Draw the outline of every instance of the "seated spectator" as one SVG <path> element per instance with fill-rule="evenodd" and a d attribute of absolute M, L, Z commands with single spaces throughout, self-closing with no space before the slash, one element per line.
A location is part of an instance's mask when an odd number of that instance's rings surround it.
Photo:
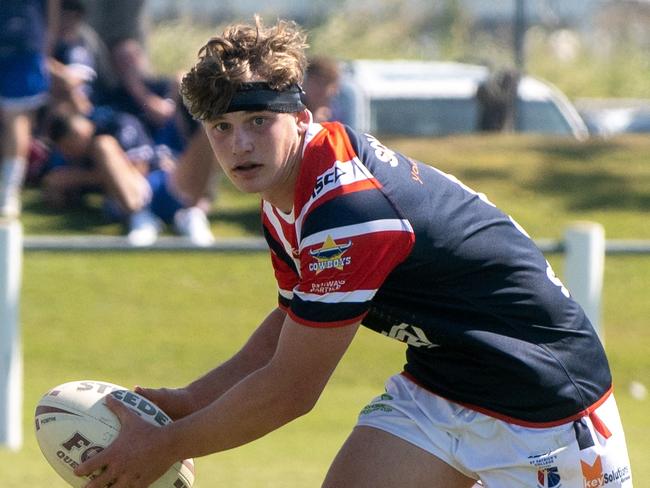
<path fill-rule="evenodd" d="M 187 236 L 194 244 L 204 246 L 214 241 L 204 209 L 185 203 L 181 195 L 176 194 L 175 176 L 179 167 L 172 157 L 171 152 L 162 147 L 153 145 L 142 125 L 134 116 L 102 107 L 95 110 L 89 119 L 81 114 L 60 112 L 51 116 L 48 126 L 48 134 L 61 158 L 49 168 L 43 179 L 44 197 L 52 203 L 58 204 L 67 202 L 81 191 L 99 187 L 107 197 L 107 207 L 128 222 L 129 228 L 128 239 L 133 246 L 144 246 L 153 244 L 157 238 L 163 222 L 172 225 L 179 234 Z"/>
<path fill-rule="evenodd" d="M 175 98 L 178 91 L 178 82 L 165 77 L 156 76 L 153 72 L 145 44 L 148 31 L 147 5 L 145 0 L 82 0 L 87 7 L 89 21 L 109 49 L 112 67 L 118 82 L 118 89 L 113 92 L 109 103 L 118 110 L 131 113 L 141 118 L 153 136 L 157 141 L 157 131 L 165 128 L 168 123 L 172 122 L 176 114 L 176 103 Z"/>
<path fill-rule="evenodd" d="M 116 109 L 134 114 L 143 120 L 154 137 L 169 124 L 173 124 L 177 111 L 176 99 L 178 91 L 178 82 L 172 78 L 155 75 L 151 66 L 150 61 L 141 43 L 135 39 L 125 39 L 113 47 L 111 53 L 115 72 L 118 78 L 118 86 L 112 95 L 111 103 Z"/>
<path fill-rule="evenodd" d="M 181 164 L 174 180 L 177 181 L 178 193 L 183 195 L 190 201 L 207 211 L 212 205 L 216 197 L 217 179 L 221 167 L 217 164 L 202 126 L 193 120 L 180 98 L 179 91 L 179 80 L 172 77 L 158 76 L 154 73 L 143 45 L 138 39 L 124 39 L 113 46 L 113 59 L 119 79 L 118 88 L 112 91 L 110 103 L 116 110 L 131 113 L 141 120 L 151 135 L 156 144 L 162 144 L 172 149 Z"/>
<path fill-rule="evenodd" d="M 95 104 L 104 104 L 107 100 L 107 92 L 115 87 L 117 82 L 112 67 L 108 50 L 97 34 L 84 19 L 86 10 L 81 0 L 62 0 L 61 9 L 61 19 L 49 65 L 53 80 L 53 93 L 54 103 L 68 103 L 77 111 L 88 114 Z"/>
<path fill-rule="evenodd" d="M 340 77 L 340 69 L 337 61 L 328 57 L 320 56 L 312 58 L 309 62 L 306 72 L 303 88 L 304 92 L 303 101 L 312 114 L 315 122 L 322 122 L 336 119 L 333 109 L 332 102 L 339 89 Z"/>

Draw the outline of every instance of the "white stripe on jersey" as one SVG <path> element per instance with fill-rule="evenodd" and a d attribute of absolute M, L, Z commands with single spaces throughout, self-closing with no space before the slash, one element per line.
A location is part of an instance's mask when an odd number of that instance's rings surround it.
<path fill-rule="evenodd" d="M 302 208 L 300 214 L 296 219 L 296 227 L 297 235 L 300 235 L 302 231 L 302 223 L 305 217 L 310 211 L 312 207 L 318 200 L 332 191 L 346 185 L 365 180 L 373 179 L 374 177 L 356 156 L 353 160 L 343 161 L 337 161 L 320 175 L 316 178 L 316 185 L 310 199 Z"/>
<path fill-rule="evenodd" d="M 267 201 L 263 201 L 263 211 L 264 213 L 275 230 L 282 244 L 287 255 L 291 257 L 299 274 L 300 274 L 300 260 L 295 257 L 290 242 L 286 238 L 283 231 L 282 226 L 280 222 L 277 217 L 273 211 L 273 206 L 269 203 Z"/>
<path fill-rule="evenodd" d="M 321 295 L 310 293 L 306 293 L 295 291 L 294 294 L 303 301 L 311 302 L 332 303 L 361 303 L 366 302 L 372 299 L 376 293 L 376 289 L 372 290 L 357 290 L 349 292 L 334 292 Z"/>
<path fill-rule="evenodd" d="M 285 290 L 280 288 L 278 288 L 278 292 L 283 298 L 291 300 L 293 297 L 293 291 L 289 290 Z"/>
<path fill-rule="evenodd" d="M 399 231 L 413 233 L 413 230 L 408 220 L 404 219 L 382 219 L 358 224 L 338 227 L 333 228 L 313 234 L 307 237 L 300 242 L 300 251 L 309 246 L 324 243 L 328 236 L 335 240 L 378 232 L 395 231 Z"/>

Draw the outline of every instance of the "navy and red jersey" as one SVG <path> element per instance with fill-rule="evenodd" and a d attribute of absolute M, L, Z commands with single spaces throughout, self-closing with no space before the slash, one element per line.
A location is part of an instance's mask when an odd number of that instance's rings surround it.
<path fill-rule="evenodd" d="M 362 325 L 407 344 L 405 374 L 433 393 L 491 415 L 524 425 L 547 426 L 575 419 L 592 410 L 611 388 L 611 375 L 602 345 L 580 306 L 574 301 L 525 231 L 481 194 L 469 189 L 454 177 L 388 149 L 371 135 L 361 135 L 338 123 L 311 124 L 305 143 L 292 214 L 285 214 L 263 200 L 262 220 L 279 288 L 279 304 L 296 322 L 313 327 L 336 327 L 362 320 Z"/>

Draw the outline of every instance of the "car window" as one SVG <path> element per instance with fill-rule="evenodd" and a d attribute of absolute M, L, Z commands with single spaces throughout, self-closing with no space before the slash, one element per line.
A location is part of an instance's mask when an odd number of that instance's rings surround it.
<path fill-rule="evenodd" d="M 370 104 L 370 132 L 381 135 L 439 136 L 449 134 L 475 132 L 478 114 L 478 105 L 474 99 L 373 99 Z"/>
<path fill-rule="evenodd" d="M 518 104 L 518 118 L 517 126 L 518 130 L 522 132 L 551 134 L 560 135 L 566 135 L 571 133 L 571 128 L 557 107 L 550 101 L 542 101 L 520 100 Z"/>

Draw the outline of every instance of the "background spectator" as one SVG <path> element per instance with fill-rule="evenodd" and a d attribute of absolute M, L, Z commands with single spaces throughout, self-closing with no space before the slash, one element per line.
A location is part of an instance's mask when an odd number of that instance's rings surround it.
<path fill-rule="evenodd" d="M 104 107 L 95 110 L 90 119 L 79 113 L 61 112 L 53 115 L 49 122 L 48 133 L 60 156 L 57 164 L 52 164 L 43 179 L 44 197 L 53 204 L 68 204 L 84 191 L 102 190 L 107 197 L 105 206 L 113 216 L 127 220 L 129 229 L 128 238 L 132 245 L 141 246 L 154 244 L 163 222 L 172 225 L 179 234 L 186 236 L 196 245 L 209 245 L 214 241 L 204 210 L 186 203 L 176 194 L 171 183 L 177 166 L 170 151 L 163 146 L 154 146 L 141 123 L 130 114 L 116 112 Z"/>
<path fill-rule="evenodd" d="M 303 88 L 304 92 L 303 101 L 307 107 L 313 114 L 315 122 L 321 122 L 334 119 L 332 103 L 334 96 L 338 93 L 341 74 L 338 62 L 335 59 L 323 56 L 320 56 L 312 58 L 309 62 L 306 72 Z"/>
<path fill-rule="evenodd" d="M 135 39 L 144 44 L 149 30 L 149 19 L 147 13 L 146 0 L 82 0 L 86 8 L 89 22 L 111 51 L 117 44 L 125 39 Z"/>
<path fill-rule="evenodd" d="M 49 65 L 53 80 L 52 88 L 54 103 L 67 103 L 73 106 L 75 110 L 85 113 L 90 113 L 94 104 L 106 103 L 109 90 L 115 89 L 116 81 L 107 47 L 94 30 L 86 21 L 86 8 L 81 0 L 62 0 L 61 19 Z"/>
<path fill-rule="evenodd" d="M 3 0 L 0 10 L 0 98 L 0 110 L 2 114 L 2 161 L 0 171 L 0 215 L 7 217 L 16 217 L 21 213 L 20 192 L 26 170 L 32 134 L 34 114 L 37 109 L 46 103 L 49 87 L 49 79 L 46 66 L 46 57 L 50 49 L 51 41 L 50 33 L 56 32 L 60 13 L 60 0 Z"/>
<path fill-rule="evenodd" d="M 478 87 L 476 96 L 479 103 L 479 113 L 478 128 L 482 131 L 500 131 L 513 132 L 516 127 L 517 90 L 519 85 L 520 75 L 516 70 L 507 70 L 497 71 Z"/>

